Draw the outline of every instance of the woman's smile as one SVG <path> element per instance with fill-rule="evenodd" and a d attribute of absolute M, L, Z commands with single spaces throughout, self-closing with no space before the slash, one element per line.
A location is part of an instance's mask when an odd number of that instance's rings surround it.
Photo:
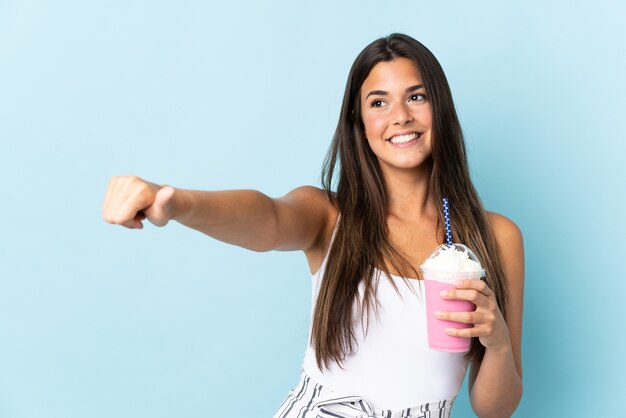
<path fill-rule="evenodd" d="M 409 146 L 417 142 L 421 138 L 422 134 L 418 132 L 411 132 L 411 133 L 395 135 L 388 139 L 387 141 L 396 146 L 403 147 Z"/>

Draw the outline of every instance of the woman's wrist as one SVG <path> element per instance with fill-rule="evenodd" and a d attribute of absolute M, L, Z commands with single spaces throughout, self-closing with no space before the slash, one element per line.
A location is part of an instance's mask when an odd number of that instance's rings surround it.
<path fill-rule="evenodd" d="M 174 193 L 172 197 L 171 204 L 170 212 L 171 216 L 170 219 L 180 222 L 187 216 L 190 211 L 191 205 L 191 197 L 187 190 L 182 189 L 178 189 L 167 185 L 163 185 L 163 187 L 171 187 L 174 189 Z"/>
<path fill-rule="evenodd" d="M 488 352 L 493 354 L 504 355 L 505 355 L 512 352 L 512 349 L 510 343 L 508 344 L 503 344 L 498 346 L 486 347 L 485 346 L 486 353 Z"/>
<path fill-rule="evenodd" d="M 493 342 L 496 344 L 492 344 L 488 346 L 485 346 L 486 351 L 495 354 L 508 354 L 512 355 L 512 346 L 508 329 L 506 326 L 500 328 L 499 336 L 496 341 Z"/>

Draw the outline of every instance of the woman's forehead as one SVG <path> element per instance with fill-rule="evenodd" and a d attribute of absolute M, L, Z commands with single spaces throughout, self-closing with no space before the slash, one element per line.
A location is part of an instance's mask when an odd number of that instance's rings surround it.
<path fill-rule="evenodd" d="M 389 92 L 396 90 L 403 90 L 411 86 L 422 83 L 421 77 L 418 69 L 415 63 L 411 60 L 407 58 L 398 58 L 391 61 L 385 61 L 377 63 L 372 69 L 367 77 L 364 81 L 361 87 L 361 92 L 367 94 L 366 91 L 377 90 Z"/>

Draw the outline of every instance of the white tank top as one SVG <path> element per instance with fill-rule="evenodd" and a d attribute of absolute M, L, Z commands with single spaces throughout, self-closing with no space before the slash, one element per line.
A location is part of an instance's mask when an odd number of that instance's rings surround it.
<path fill-rule="evenodd" d="M 401 277 L 392 276 L 400 295 L 395 290 L 383 272 L 376 270 L 379 277 L 376 296 L 379 301 L 378 318 L 374 312 L 370 312 L 369 326 L 366 336 L 359 318 L 355 326 L 355 335 L 357 344 L 353 353 L 345 358 L 341 369 L 334 361 L 329 363 L 330 369 L 320 370 L 317 365 L 314 348 L 310 345 L 306 348 L 302 368 L 312 379 L 331 390 L 363 396 L 376 408 L 396 410 L 455 397 L 460 390 L 468 365 L 463 353 L 449 353 L 436 351 L 428 348 L 423 283 L 413 279 L 409 280 L 412 292 Z M 320 268 L 312 277 L 312 293 L 311 324 L 309 328 L 309 342 L 315 305 L 327 262 L 328 253 Z M 363 286 L 361 282 L 360 293 L 362 299 Z"/>

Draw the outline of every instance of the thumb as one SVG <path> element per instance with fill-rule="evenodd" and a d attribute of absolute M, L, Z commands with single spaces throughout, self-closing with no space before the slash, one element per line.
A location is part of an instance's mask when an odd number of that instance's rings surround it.
<path fill-rule="evenodd" d="M 169 221 L 171 217 L 171 201 L 176 189 L 169 186 L 164 186 L 156 194 L 154 203 L 144 211 L 148 220 L 156 226 L 165 226 Z"/>

